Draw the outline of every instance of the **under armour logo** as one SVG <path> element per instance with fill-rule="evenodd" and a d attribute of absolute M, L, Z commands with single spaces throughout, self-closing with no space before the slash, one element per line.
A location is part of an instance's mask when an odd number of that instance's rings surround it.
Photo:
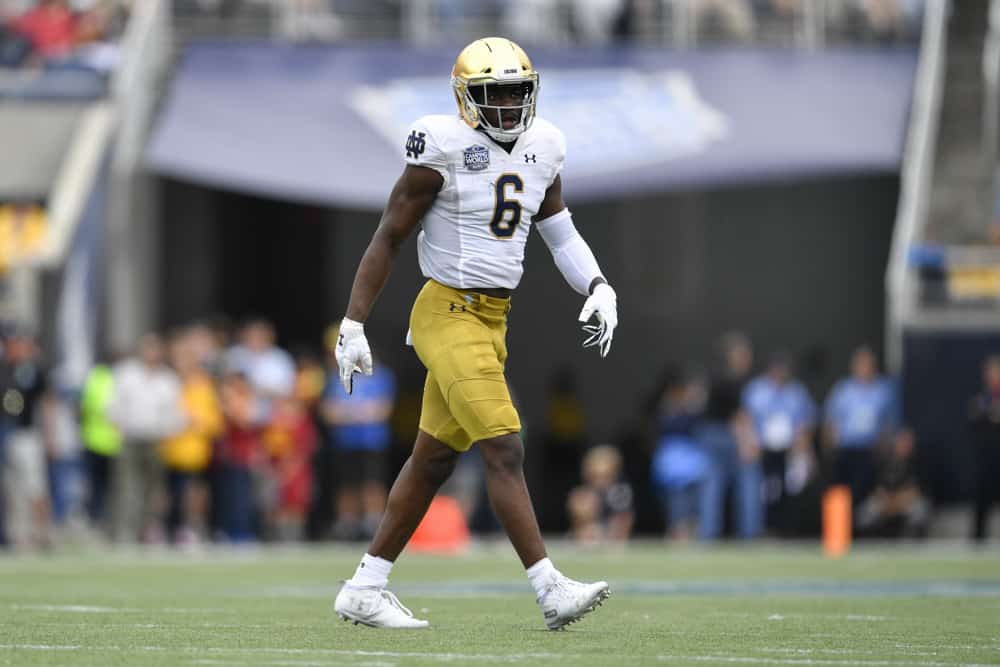
<path fill-rule="evenodd" d="M 407 157 L 417 158 L 425 152 L 425 133 L 413 130 L 407 139 L 405 147 Z"/>
<path fill-rule="evenodd" d="M 450 312 L 465 312 L 466 310 L 465 305 L 456 304 L 454 303 L 450 303 L 450 309 L 449 307 Z"/>
<path fill-rule="evenodd" d="M 525 164 L 532 163 L 537 163 L 536 156 L 536 154 L 524 154 Z"/>
<path fill-rule="evenodd" d="M 339 333 L 338 346 L 343 347 L 344 341 L 344 335 Z"/>

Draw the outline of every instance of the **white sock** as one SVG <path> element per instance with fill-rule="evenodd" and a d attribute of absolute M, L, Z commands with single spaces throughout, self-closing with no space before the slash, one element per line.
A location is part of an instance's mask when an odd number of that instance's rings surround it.
<path fill-rule="evenodd" d="M 370 587 L 383 588 L 387 585 L 389 575 L 393 566 L 393 562 L 366 553 L 362 559 L 353 576 L 348 584 L 355 587 Z"/>
<path fill-rule="evenodd" d="M 551 560 L 546 557 L 527 568 L 526 572 L 530 582 L 536 593 L 536 595 L 540 597 L 548 586 L 554 576 L 560 576 L 561 574 L 554 566 Z"/>

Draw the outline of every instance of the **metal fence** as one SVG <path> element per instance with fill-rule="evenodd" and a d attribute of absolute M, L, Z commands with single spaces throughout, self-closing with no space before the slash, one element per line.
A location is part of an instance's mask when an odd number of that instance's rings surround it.
<path fill-rule="evenodd" d="M 174 0 L 174 18 L 181 39 L 263 37 L 290 41 L 395 40 L 418 44 L 449 42 L 462 43 L 483 35 L 503 33 L 527 45 L 597 45 L 617 41 L 684 48 L 710 44 L 749 44 L 819 48 L 829 44 L 872 43 L 913 43 L 919 36 L 924 0 L 881 0 L 873 3 L 854 0 L 505 0 L 234 0 Z"/>

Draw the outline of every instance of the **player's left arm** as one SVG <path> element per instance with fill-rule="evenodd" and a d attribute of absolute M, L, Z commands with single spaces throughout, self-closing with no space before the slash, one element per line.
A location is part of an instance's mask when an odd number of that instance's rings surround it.
<path fill-rule="evenodd" d="M 557 267 L 572 288 L 587 298 L 578 319 L 585 323 L 584 330 L 590 335 L 584 343 L 585 347 L 598 346 L 602 357 L 607 355 L 618 323 L 616 294 L 604 276 L 590 247 L 576 229 L 561 193 L 561 176 L 557 174 L 547 190 L 536 217 L 535 225 L 549 249 Z M 595 314 L 597 321 L 594 325 L 586 324 Z"/>

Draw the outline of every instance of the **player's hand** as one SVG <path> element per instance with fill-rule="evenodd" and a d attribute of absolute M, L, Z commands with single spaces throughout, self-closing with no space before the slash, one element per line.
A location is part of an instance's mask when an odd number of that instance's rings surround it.
<path fill-rule="evenodd" d="M 373 372 L 373 363 L 370 348 L 364 333 L 363 323 L 344 318 L 341 322 L 338 339 L 335 350 L 335 356 L 339 368 L 341 381 L 346 392 L 351 395 L 353 387 L 353 373 L 362 372 L 366 375 L 371 376 Z"/>
<path fill-rule="evenodd" d="M 594 289 L 591 295 L 587 298 L 579 317 L 579 321 L 584 323 L 583 330 L 589 335 L 583 344 L 584 347 L 598 346 L 602 357 L 606 357 L 610 349 L 613 337 L 613 333 L 618 324 L 616 292 L 606 283 L 600 283 Z M 588 324 L 592 316 L 596 316 L 596 323 Z"/>

